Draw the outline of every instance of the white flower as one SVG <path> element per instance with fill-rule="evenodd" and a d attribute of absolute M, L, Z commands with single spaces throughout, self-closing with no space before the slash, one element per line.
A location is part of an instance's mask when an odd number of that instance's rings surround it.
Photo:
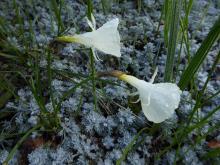
<path fill-rule="evenodd" d="M 180 101 L 180 96 L 182 92 L 176 84 L 172 83 L 160 83 L 152 84 L 151 82 L 147 82 L 143 80 L 141 80 L 133 76 L 123 74 L 119 76 L 120 79 L 125 81 L 137 88 L 138 92 L 134 94 L 139 94 L 139 99 L 141 102 L 142 109 L 144 113 L 148 120 L 153 122 L 156 123 L 160 123 L 169 118 L 173 115 L 175 110 L 178 106 Z"/>
<path fill-rule="evenodd" d="M 88 19 L 87 21 L 89 25 L 92 29 L 94 31 L 72 36 L 65 36 L 59 37 L 56 39 L 60 41 L 71 42 L 76 42 L 84 45 L 89 47 L 93 49 L 95 48 L 107 54 L 113 55 L 114 56 L 119 57 L 121 56 L 120 49 L 120 38 L 119 33 L 117 29 L 119 23 L 119 19 L 117 18 L 114 19 L 105 23 L 105 24 L 96 30 L 95 27 L 96 25 L 94 17 L 92 15 L 92 21 L 91 23 Z M 98 58 L 95 54 L 95 57 L 98 61 Z"/>

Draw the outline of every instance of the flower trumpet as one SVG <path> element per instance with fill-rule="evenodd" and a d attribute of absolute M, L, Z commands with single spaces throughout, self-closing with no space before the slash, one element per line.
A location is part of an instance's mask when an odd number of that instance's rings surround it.
<path fill-rule="evenodd" d="M 180 100 L 180 96 L 182 92 L 176 84 L 172 83 L 157 83 L 153 84 L 154 76 L 155 78 L 156 74 L 154 74 L 152 80 L 149 82 L 144 81 L 132 76 L 119 71 L 111 71 L 113 72 L 103 73 L 99 73 L 98 76 L 103 76 L 108 75 L 116 77 L 120 79 L 121 80 L 125 81 L 136 88 L 137 88 L 137 93 L 136 91 L 134 95 L 139 94 L 139 100 L 137 101 L 141 101 L 142 110 L 149 121 L 151 121 L 155 123 L 160 123 L 169 118 L 173 115 L 176 108 L 178 108 Z"/>
<path fill-rule="evenodd" d="M 74 42 L 82 44 L 93 49 L 93 52 L 95 48 L 96 49 L 107 54 L 113 55 L 114 56 L 119 57 L 121 56 L 120 49 L 120 37 L 119 33 L 117 29 L 119 23 L 119 19 L 117 18 L 114 19 L 105 23 L 104 25 L 97 29 L 95 29 L 96 24 L 95 21 L 94 17 L 92 15 L 92 22 L 87 19 L 87 21 L 92 30 L 91 32 L 87 32 L 83 34 L 81 34 L 70 36 L 63 36 L 59 37 L 56 39 L 57 41 L 70 42 Z M 94 54 L 96 60 L 100 59 Z"/>

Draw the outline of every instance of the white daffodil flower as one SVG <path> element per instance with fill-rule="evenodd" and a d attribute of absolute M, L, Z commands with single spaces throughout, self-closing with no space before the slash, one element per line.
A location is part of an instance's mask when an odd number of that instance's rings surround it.
<path fill-rule="evenodd" d="M 94 17 L 92 15 L 92 21 L 89 21 L 87 18 L 87 21 L 89 25 L 93 31 L 91 32 L 85 32 L 87 33 L 71 36 L 66 36 L 58 37 L 57 40 L 59 41 L 70 42 L 74 42 L 82 44 L 93 49 L 93 52 L 95 48 L 96 49 L 107 54 L 113 55 L 114 56 L 119 57 L 121 56 L 120 49 L 120 37 L 119 33 L 117 29 L 119 23 L 119 19 L 117 18 L 114 19 L 105 23 L 104 25 L 97 29 L 95 29 L 96 27 L 96 25 Z M 99 59 L 94 52 L 95 59 L 97 60 Z"/>
<path fill-rule="evenodd" d="M 124 74 L 119 74 L 118 78 L 127 82 L 139 90 L 134 95 L 139 94 L 139 99 L 141 102 L 142 109 L 144 113 L 148 120 L 153 122 L 156 123 L 160 123 L 169 118 L 173 115 L 176 108 L 178 108 L 180 100 L 180 96 L 182 92 L 176 84 L 172 83 L 159 83 L 153 84 L 153 80 L 156 75 L 155 73 L 150 83 L 143 80 L 141 80 L 133 76 Z"/>

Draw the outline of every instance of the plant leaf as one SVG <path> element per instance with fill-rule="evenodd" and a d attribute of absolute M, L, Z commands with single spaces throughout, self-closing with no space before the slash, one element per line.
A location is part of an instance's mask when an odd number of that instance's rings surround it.
<path fill-rule="evenodd" d="M 219 38 L 220 34 L 220 16 L 213 26 L 208 34 L 208 35 L 205 40 L 204 40 L 194 56 L 186 69 L 183 73 L 180 79 L 179 84 L 178 84 L 181 90 L 183 90 L 194 76 L 198 70 L 200 66 L 204 60 L 212 46 Z"/>

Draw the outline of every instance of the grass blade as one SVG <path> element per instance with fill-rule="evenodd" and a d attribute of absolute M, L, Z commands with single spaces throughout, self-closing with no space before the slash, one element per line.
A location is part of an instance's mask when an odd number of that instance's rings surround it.
<path fill-rule="evenodd" d="M 3 163 L 3 165 L 8 165 L 8 163 L 14 155 L 17 150 L 30 134 L 40 128 L 42 126 L 39 124 L 35 126 L 26 132 L 22 138 L 18 141 L 9 154 L 6 159 Z"/>
<path fill-rule="evenodd" d="M 176 46 L 177 39 L 178 35 L 179 23 L 181 4 L 181 0 L 173 0 L 169 3 L 172 4 L 171 9 L 172 10 L 166 11 L 164 12 L 168 15 L 166 16 L 171 16 L 167 19 L 165 20 L 169 22 L 167 22 L 169 27 L 168 29 L 169 29 L 168 45 L 167 57 L 165 69 L 165 75 L 164 80 L 167 81 L 171 81 L 173 77 L 173 71 L 174 61 Z M 168 6 L 168 8 L 170 7 L 165 4 L 165 10 Z M 169 13 L 166 12 L 171 12 Z M 166 2 L 168 2 L 167 0 Z"/>
<path fill-rule="evenodd" d="M 56 18 L 58 29 L 58 36 L 64 31 L 64 27 L 61 16 L 61 13 L 64 1 L 63 0 L 55 1 L 57 0 L 52 0 L 51 2 L 50 0 L 52 10 L 54 13 Z"/>
<path fill-rule="evenodd" d="M 92 15 L 91 15 L 93 12 L 93 4 L 91 0 L 87 0 L 87 18 L 90 20 L 92 20 Z"/>
<path fill-rule="evenodd" d="M 179 84 L 178 84 L 181 90 L 183 90 L 194 76 L 197 71 L 207 55 L 213 44 L 219 39 L 220 33 L 220 16 L 217 21 L 216 21 L 214 25 L 211 29 L 206 38 L 202 43 L 200 47 L 192 59 L 187 68 L 183 73 L 180 79 Z"/>
<path fill-rule="evenodd" d="M 103 0 L 101 0 L 102 6 L 103 11 L 105 15 L 110 11 L 110 9 L 111 1 Z"/>
<path fill-rule="evenodd" d="M 142 129 L 136 134 L 138 135 L 135 135 L 131 142 L 127 145 L 123 151 L 121 158 L 116 161 L 116 165 L 120 165 L 126 158 L 126 157 L 130 150 L 132 150 L 133 147 L 135 143 L 138 139 L 142 132 L 143 132 L 148 129 L 150 128 L 146 127 Z"/>
<path fill-rule="evenodd" d="M 169 24 L 170 18 L 170 12 L 169 11 L 171 10 L 169 4 L 169 0 L 165 0 L 163 9 L 165 17 L 164 20 L 165 18 L 164 22 L 165 20 L 164 29 L 164 39 L 165 45 L 167 48 L 169 44 L 168 43 L 169 29 L 170 22 Z"/>
<path fill-rule="evenodd" d="M 205 159 L 216 158 L 220 156 L 220 148 L 215 148 L 217 149 L 214 149 L 210 151 L 206 154 L 205 155 L 204 157 L 203 155 L 203 159 Z"/>

